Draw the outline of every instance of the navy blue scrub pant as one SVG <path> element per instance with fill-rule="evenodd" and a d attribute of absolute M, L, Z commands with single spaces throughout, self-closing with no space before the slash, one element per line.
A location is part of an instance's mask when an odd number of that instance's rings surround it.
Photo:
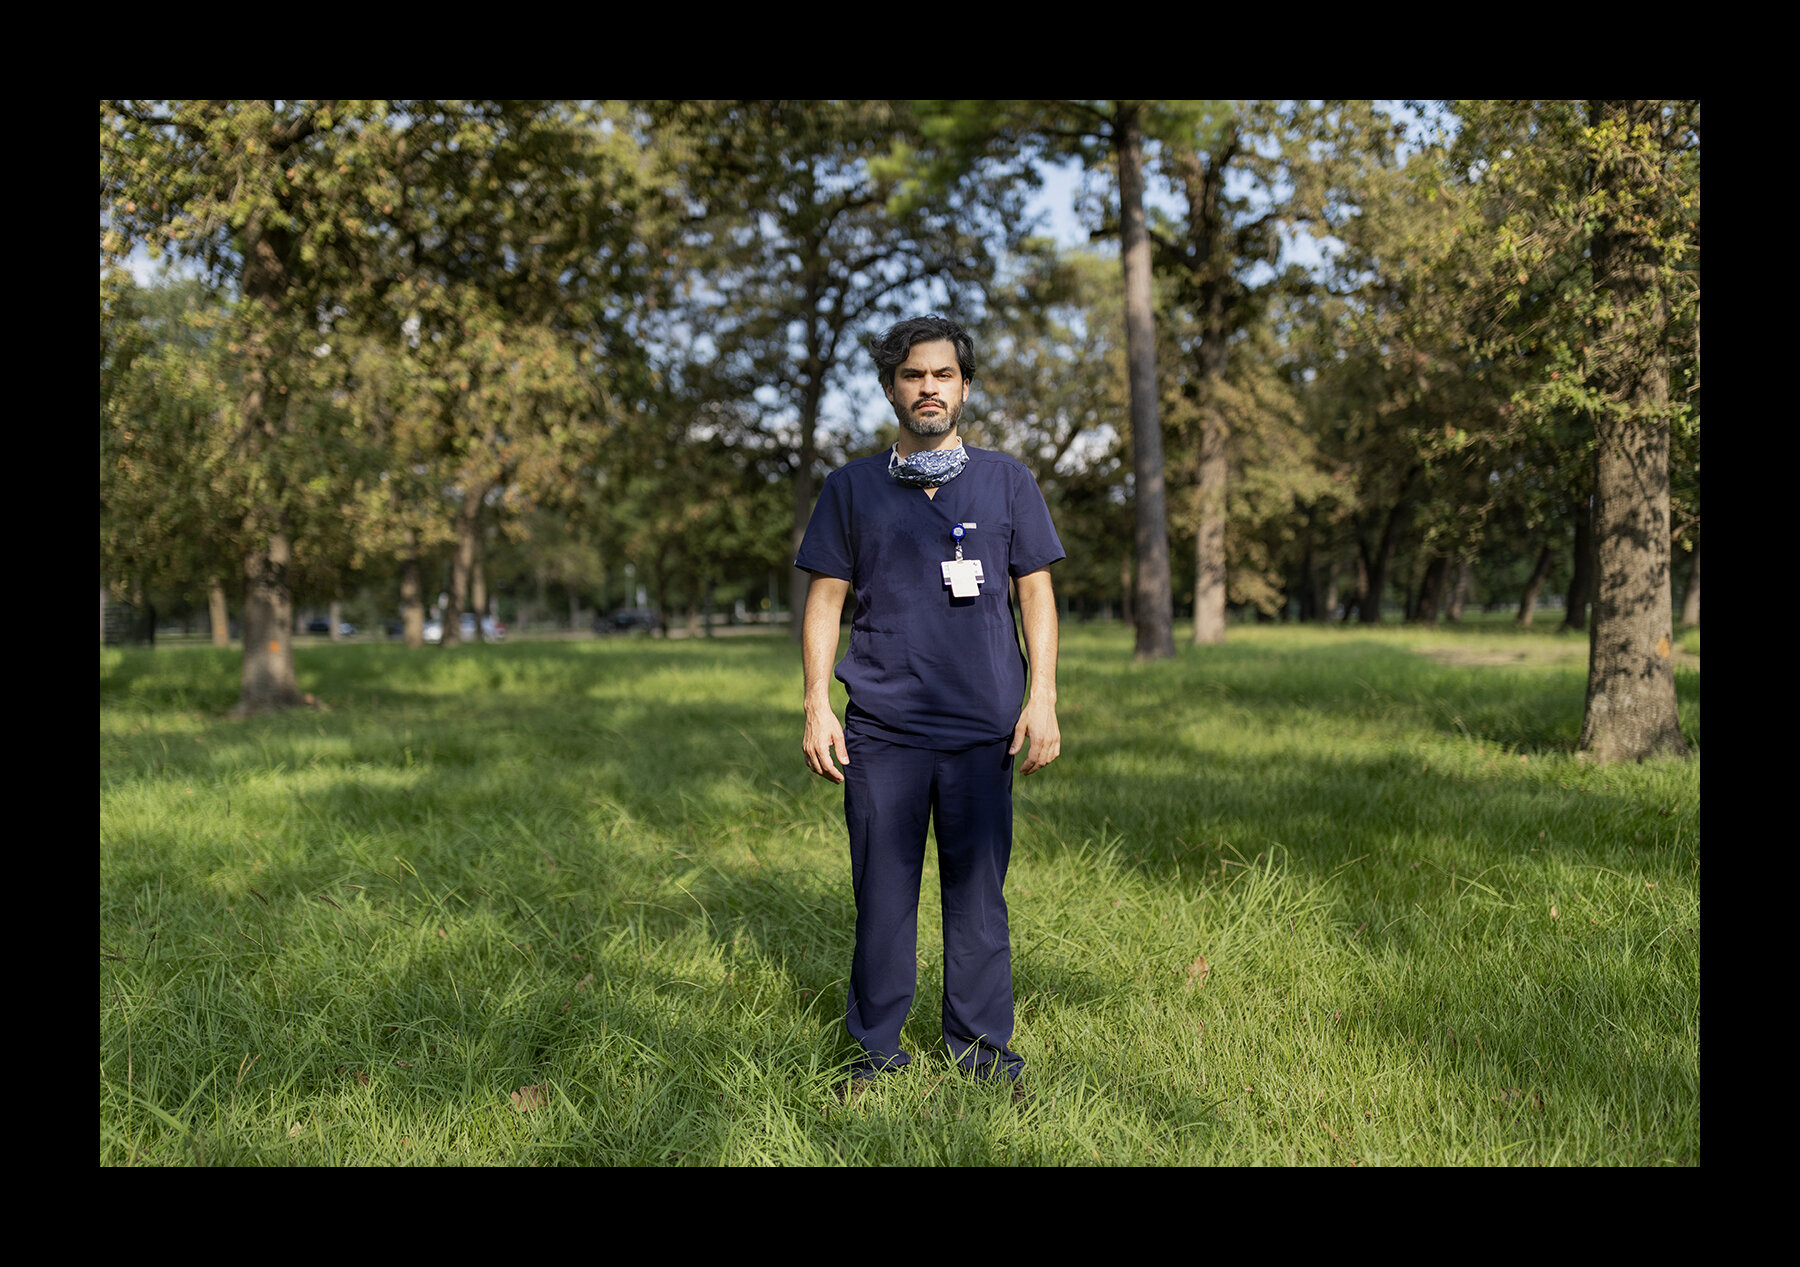
<path fill-rule="evenodd" d="M 1023 1060 L 1009 1049 L 1014 1017 L 1007 911 L 1002 891 L 1012 843 L 1012 763 L 1007 740 L 953 753 L 900 746 L 846 729 L 845 801 L 857 919 L 846 1019 L 847 1029 L 864 1051 L 851 1072 L 864 1077 L 910 1062 L 899 1038 L 916 993 L 917 916 L 928 825 L 935 825 L 939 860 L 944 950 L 942 1036 L 954 1061 L 980 1076 L 1018 1077 Z"/>

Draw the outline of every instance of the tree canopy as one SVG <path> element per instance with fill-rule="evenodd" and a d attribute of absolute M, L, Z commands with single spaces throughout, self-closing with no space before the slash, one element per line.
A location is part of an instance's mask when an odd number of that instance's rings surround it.
<path fill-rule="evenodd" d="M 1235 619 L 1456 620 L 1469 602 L 1530 612 L 1542 593 L 1565 593 L 1567 622 L 1595 630 L 1583 747 L 1608 760 L 1683 748 L 1670 705 L 1624 704 L 1625 681 L 1665 676 L 1677 576 L 1697 620 L 1699 512 L 1699 108 L 1697 102 L 891 101 L 104 101 L 101 104 L 101 580 L 116 599 L 172 611 L 230 599 L 245 646 L 241 712 L 304 703 L 292 676 L 296 605 L 347 599 L 415 644 L 441 593 L 449 645 L 463 610 L 546 620 L 654 598 L 661 624 L 711 628 L 702 611 L 773 616 L 792 601 L 791 558 L 825 470 L 891 433 L 863 356 L 868 337 L 899 316 L 941 310 L 972 329 L 983 357 L 968 430 L 1034 468 L 1069 547 L 1058 595 L 1071 614 L 1130 619 L 1140 660 L 1171 656 L 1177 615 L 1208 645 Z M 1082 163 L 1087 242 L 1054 244 L 1029 212 L 1046 162 Z M 128 265 L 146 252 L 175 263 L 157 279 L 135 281 Z"/>

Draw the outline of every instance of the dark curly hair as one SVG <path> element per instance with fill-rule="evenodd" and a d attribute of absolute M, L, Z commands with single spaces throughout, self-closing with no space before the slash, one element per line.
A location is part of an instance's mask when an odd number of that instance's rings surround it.
<path fill-rule="evenodd" d="M 892 386 L 897 368 L 907 360 L 914 345 L 921 342 L 948 341 L 954 345 L 963 379 L 971 382 L 975 376 L 975 360 L 972 339 L 961 326 L 943 317 L 933 315 L 902 320 L 869 340 L 869 349 L 877 367 L 880 383 L 885 388 Z"/>

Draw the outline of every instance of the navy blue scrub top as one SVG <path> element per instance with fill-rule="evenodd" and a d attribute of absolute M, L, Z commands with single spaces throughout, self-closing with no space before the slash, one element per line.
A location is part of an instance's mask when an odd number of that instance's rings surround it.
<path fill-rule="evenodd" d="M 856 601 L 848 652 L 835 671 L 848 691 L 847 726 L 903 746 L 955 751 L 1011 736 L 1025 697 L 1026 666 L 1009 599 L 1007 580 L 1037 571 L 1066 557 L 1044 499 L 1027 467 L 1010 456 L 965 445 L 969 460 L 961 473 L 929 497 L 923 489 L 902 485 L 888 475 L 889 450 L 851 462 L 827 476 L 794 566 L 850 582 Z M 952 526 L 964 524 L 963 558 L 980 561 L 985 579 L 975 597 L 954 597 L 940 566 L 956 556 Z"/>

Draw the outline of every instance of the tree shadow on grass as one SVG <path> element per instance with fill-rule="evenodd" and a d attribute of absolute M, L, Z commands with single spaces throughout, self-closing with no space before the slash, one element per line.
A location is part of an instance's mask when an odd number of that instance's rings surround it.
<path fill-rule="evenodd" d="M 421 870 L 328 887 L 329 905 L 269 874 L 261 878 L 273 901 L 250 926 L 257 945 L 211 937 L 205 953 L 216 957 L 203 985 L 189 971 L 172 1005 L 214 1018 L 213 1046 L 157 1045 L 139 1028 L 134 1055 L 138 1070 L 159 1069 L 163 1086 L 198 1087 L 220 1059 L 256 1056 L 289 1097 L 328 1105 L 341 1096 L 390 1105 L 394 1133 L 420 1135 L 426 1122 L 508 1112 L 511 1092 L 533 1085 L 555 1088 L 561 1123 L 538 1132 L 522 1114 L 514 1160 L 529 1156 L 591 1164 L 667 1164 L 712 1160 L 730 1130 L 756 1131 L 755 1115 L 776 1112 L 823 1154 L 841 1128 L 825 1118 L 835 1067 L 850 1054 L 842 1027 L 843 990 L 854 924 L 847 883 L 725 859 L 686 877 L 676 893 L 636 862 L 546 869 L 526 841 L 499 858 L 470 841 Z M 310 1158 L 302 1142 L 227 1149 L 222 1159 L 244 1161 Z M 320 980 L 283 956 L 332 956 L 334 972 Z M 914 1026 L 936 1023 L 928 1005 L 915 1010 Z M 1040 964 L 1037 989 L 1060 979 Z"/>
<path fill-rule="evenodd" d="M 710 1096 L 728 1125 L 733 1106 L 712 1087 L 657 1088 L 692 1050 L 717 1052 L 719 1068 L 747 1060 L 797 1080 L 780 1098 L 791 1116 L 812 1113 L 820 1092 L 804 1071 L 835 1067 L 851 1055 L 841 1016 L 855 923 L 845 857 L 840 873 L 823 875 L 755 857 L 754 831 L 814 832 L 821 848 L 840 853 L 841 794 L 803 773 L 787 785 L 770 778 L 777 761 L 796 747 L 790 721 L 760 708 L 696 702 L 656 708 L 667 729 L 659 743 L 619 743 L 593 728 L 548 731 L 529 722 L 540 710 L 496 698 L 471 708 L 480 724 L 448 734 L 420 719 L 414 729 L 434 737 L 409 766 L 391 736 L 342 713 L 209 731 L 203 744 L 144 738 L 159 763 L 144 782 L 203 781 L 208 774 L 284 770 L 280 779 L 225 780 L 235 801 L 215 841 L 196 843 L 192 824 L 140 823 L 104 850 L 103 922 L 132 936 L 118 951 L 141 955 L 154 928 L 130 912 L 141 885 L 156 884 L 158 910 L 186 933 L 157 949 L 174 966 L 203 960 L 211 966 L 183 1008 L 199 1015 L 265 1018 L 218 1041 L 235 1058 L 268 1051 L 264 1072 L 311 1095 L 390 1093 L 408 1120 L 506 1107 L 510 1090 L 541 1083 L 559 1085 L 593 1125 L 561 1136 L 550 1154 L 593 1162 L 660 1164 L 692 1156 L 701 1127 L 656 1117 L 657 1095 Z M 148 1045 L 140 1030 L 134 1057 L 141 1068 L 161 1065 L 172 1085 L 196 1086 L 220 1051 Z M 269 1015 L 263 981 L 295 977 L 280 961 L 296 949 L 350 961 L 312 989 L 286 985 L 278 1015 Z M 1099 991 L 1077 964 L 1035 955 L 1028 990 L 1078 1003 Z M 691 981 L 692 969 L 658 958 L 668 946 L 722 964 L 728 979 Z M 927 972 L 910 1030 L 936 1038 L 937 1002 Z M 517 982 L 522 999 L 495 999 L 505 981 Z M 374 1091 L 349 1091 L 357 1075 L 371 1078 Z M 507 1086 L 450 1086 L 476 1076 Z M 290 1155 L 282 1145 L 241 1159 Z M 460 960 L 471 940 L 488 950 Z"/>
<path fill-rule="evenodd" d="M 473 962 L 466 971 L 492 983 L 525 974 L 522 1001 L 475 1000 L 456 1014 L 465 1029 L 481 1024 L 479 1070 L 601 1086 L 642 1110 L 655 1074 L 641 1052 L 707 1050 L 795 1071 L 842 1057 L 842 994 L 854 925 L 847 871 L 830 878 L 756 860 L 745 830 L 808 833 L 835 855 L 843 828 L 835 792 L 805 772 L 796 752 L 798 709 L 773 698 L 747 703 L 704 685 L 778 665 L 786 649 L 732 645 L 671 661 L 651 646 L 575 656 L 562 647 L 518 645 L 457 651 L 465 684 L 447 693 L 442 667 L 395 656 L 347 656 L 329 673 L 334 695 L 358 703 L 329 712 L 204 727 L 194 738 L 110 736 L 133 755 L 113 763 L 112 785 L 187 778 L 231 784 L 237 810 L 204 827 L 136 824 L 132 848 L 111 850 L 101 902 L 132 903 L 145 884 L 210 932 L 191 952 L 251 979 L 268 964 L 266 944 L 303 941 L 328 923 L 349 947 L 404 925 L 423 948 L 400 968 L 371 967 L 379 986 L 298 1001 L 318 1016 L 301 1072 L 328 1088 L 349 1053 L 365 1063 L 408 1059 L 393 1046 L 440 1023 L 462 920 L 494 923 L 518 964 Z M 1509 670 L 1451 669 L 1378 644 L 1363 674 L 1322 671 L 1274 682 L 1248 661 L 1158 677 L 1143 671 L 1115 703 L 1116 729 L 1087 735 L 1068 720 L 1069 756 L 1019 787 L 1021 847 L 1056 855 L 1112 839 L 1119 863 L 1173 892 L 1205 889 L 1210 861 L 1280 848 L 1304 879 L 1325 884 L 1358 853 L 1388 855 L 1388 872 L 1403 879 L 1414 862 L 1475 872 L 1552 848 L 1616 862 L 1606 845 L 1658 813 L 1639 792 L 1521 780 L 1503 748 L 1525 731 Z M 1304 744 L 1212 745 L 1168 727 L 1168 700 L 1242 710 L 1247 725 L 1275 734 L 1381 715 L 1395 731 L 1493 741 L 1496 753 L 1472 760 L 1348 745 L 1337 755 L 1298 751 Z M 102 703 L 128 709 L 204 708 L 206 668 L 138 671 L 126 662 L 102 682 Z M 737 981 L 679 984 L 674 968 L 617 950 L 628 933 L 641 946 L 692 944 L 775 992 L 769 1020 L 745 1014 Z M 1039 947 L 1021 970 L 1022 1002 L 1059 997 L 1081 1007 L 1105 993 L 1074 958 Z M 299 839 L 257 873 L 253 897 L 216 880 L 256 829 Z M 576 1156 L 670 1160 L 605 1137 L 624 1109 L 593 1102 L 597 1123 Z M 422 1077 L 412 1095 L 447 1113 L 485 1102 L 490 1088 L 456 1092 Z M 576 991 L 581 962 L 552 954 L 587 954 L 586 971 L 608 966 L 619 989 Z M 911 1031 L 935 1036 L 935 1000 L 923 984 Z M 1166 1111 L 1202 1120 L 1209 1105 L 1180 1089 Z M 233 782 L 238 773 L 307 770 L 303 781 Z M 1352 914 L 1381 880 L 1343 889 Z M 548 680 L 564 704 L 546 710 L 539 693 Z M 194 833 L 217 830 L 216 845 L 195 847 Z M 601 1026 L 621 1045 L 595 1047 Z"/>
<path fill-rule="evenodd" d="M 1108 726 L 1158 734 L 1197 715 L 1239 717 L 1255 732 L 1284 726 L 1366 728 L 1436 733 L 1526 752 L 1572 752 L 1578 736 L 1585 700 L 1586 658 L 1538 651 L 1545 639 L 1521 635 L 1516 659 L 1487 655 L 1492 639 L 1481 640 L 1481 655 L 1459 653 L 1455 639 L 1438 630 L 1433 641 L 1419 647 L 1344 634 L 1291 644 L 1254 643 L 1184 649 L 1176 661 L 1147 666 L 1089 658 L 1074 661 L 1060 674 L 1065 733 L 1081 719 L 1086 699 L 1104 698 Z M 1689 739 L 1698 743 L 1699 670 L 1696 662 L 1676 669 L 1677 695 Z"/>
<path fill-rule="evenodd" d="M 1130 740 L 1102 740 L 1065 757 L 1019 795 L 1018 808 L 1032 849 L 1064 851 L 1115 840 L 1122 858 L 1158 884 L 1171 884 L 1207 855 L 1242 862 L 1277 847 L 1306 875 L 1322 879 L 1358 855 L 1410 851 L 1409 863 L 1429 841 L 1463 856 L 1466 870 L 1533 852 L 1593 853 L 1596 861 L 1607 860 L 1638 831 L 1667 834 L 1673 824 L 1691 823 L 1697 833 L 1697 804 L 1662 805 L 1641 789 L 1610 784 L 1599 776 L 1572 787 L 1564 776 L 1532 774 L 1516 755 L 1496 751 L 1447 763 L 1440 754 L 1366 753 L 1323 756 L 1276 750 L 1224 752 L 1179 740 L 1164 741 L 1152 761 Z"/>

